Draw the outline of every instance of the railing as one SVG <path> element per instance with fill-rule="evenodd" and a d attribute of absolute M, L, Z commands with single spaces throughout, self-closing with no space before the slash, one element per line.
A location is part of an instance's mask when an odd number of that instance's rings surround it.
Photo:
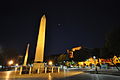
<path fill-rule="evenodd" d="M 15 72 L 19 74 L 19 75 L 26 74 L 34 74 L 47 73 L 52 73 L 56 72 L 59 73 L 60 71 L 60 67 L 52 66 L 47 66 L 43 68 L 39 68 L 34 71 L 33 72 L 33 67 L 28 66 L 30 67 L 26 66 L 20 66 L 22 67 L 17 67 L 15 68 Z"/>

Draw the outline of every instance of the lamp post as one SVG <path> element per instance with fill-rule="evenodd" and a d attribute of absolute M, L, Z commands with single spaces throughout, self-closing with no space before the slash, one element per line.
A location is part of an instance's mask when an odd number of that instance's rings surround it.
<path fill-rule="evenodd" d="M 49 61 L 48 64 L 51 68 L 51 72 L 53 73 L 53 62 L 51 61 Z"/>
<path fill-rule="evenodd" d="M 15 64 L 15 73 L 17 71 L 18 65 L 19 64 Z"/>
<path fill-rule="evenodd" d="M 96 56 L 93 56 L 95 67 L 95 72 L 98 73 L 96 61 Z"/>

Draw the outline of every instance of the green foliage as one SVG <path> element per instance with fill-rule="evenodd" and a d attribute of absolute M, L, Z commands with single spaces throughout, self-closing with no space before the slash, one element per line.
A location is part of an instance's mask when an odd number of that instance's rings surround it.
<path fill-rule="evenodd" d="M 2 54 L 0 54 L 0 65 L 4 64 L 5 58 L 6 57 Z"/>
<path fill-rule="evenodd" d="M 57 59 L 58 62 L 62 62 L 66 60 L 67 58 L 67 54 L 63 54 L 59 55 L 59 57 Z"/>
<path fill-rule="evenodd" d="M 0 48 L 0 64 L 3 65 L 7 65 L 7 62 L 12 59 L 12 61 L 13 59 L 15 63 L 18 58 L 18 54 L 15 49 L 12 49 L 8 48 L 10 49 L 6 48 Z"/>
<path fill-rule="evenodd" d="M 84 49 L 74 51 L 73 53 L 74 57 L 73 60 L 76 61 L 84 61 L 90 57 L 91 57 L 91 53 L 89 52 L 92 51 L 86 48 L 82 48 Z"/>
<path fill-rule="evenodd" d="M 45 62 L 48 62 L 49 60 L 53 61 L 53 64 L 64 64 L 64 61 L 67 60 L 67 54 L 59 54 L 55 55 L 45 56 Z"/>

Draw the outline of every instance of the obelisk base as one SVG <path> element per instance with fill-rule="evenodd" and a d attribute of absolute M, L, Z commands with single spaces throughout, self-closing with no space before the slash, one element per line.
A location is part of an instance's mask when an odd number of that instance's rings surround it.
<path fill-rule="evenodd" d="M 33 67 L 32 71 L 34 72 L 38 72 L 37 71 L 39 68 L 39 72 L 43 72 L 44 70 L 44 63 L 33 63 Z"/>

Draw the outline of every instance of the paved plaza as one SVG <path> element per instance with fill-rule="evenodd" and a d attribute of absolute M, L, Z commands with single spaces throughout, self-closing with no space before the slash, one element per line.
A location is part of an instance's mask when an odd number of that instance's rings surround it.
<path fill-rule="evenodd" d="M 79 70 L 75 70 L 69 71 L 70 70 L 66 71 L 62 71 L 59 73 L 47 73 L 33 74 L 26 74 L 18 75 L 20 74 L 13 72 L 15 71 L 6 71 L 0 72 L 0 80 L 120 80 L 120 76 L 113 75 L 101 74 L 94 74 L 83 72 Z"/>

